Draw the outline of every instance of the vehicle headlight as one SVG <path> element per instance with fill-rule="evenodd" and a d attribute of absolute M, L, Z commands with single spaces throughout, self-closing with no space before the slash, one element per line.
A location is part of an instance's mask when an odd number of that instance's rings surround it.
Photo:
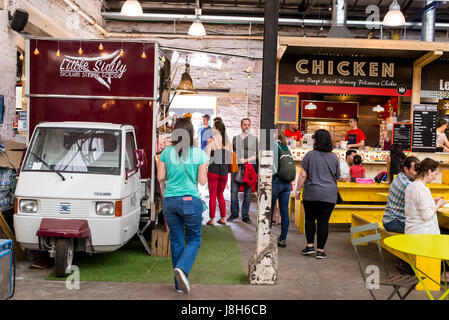
<path fill-rule="evenodd" d="M 20 200 L 19 204 L 19 208 L 20 212 L 25 213 L 37 213 L 38 209 L 38 205 L 36 200 Z"/>
<path fill-rule="evenodd" d="M 114 215 L 115 209 L 114 203 L 112 202 L 97 202 L 96 205 L 96 213 L 99 215 Z"/>

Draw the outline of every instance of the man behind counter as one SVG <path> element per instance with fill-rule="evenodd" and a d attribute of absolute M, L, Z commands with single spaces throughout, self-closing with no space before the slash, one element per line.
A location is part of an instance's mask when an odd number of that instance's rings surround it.
<path fill-rule="evenodd" d="M 347 133 L 345 140 L 346 141 L 348 141 L 347 148 L 348 149 L 360 147 L 364 147 L 366 138 L 362 130 L 358 128 L 358 118 L 356 117 L 351 117 L 349 121 L 350 129 Z"/>
<path fill-rule="evenodd" d="M 286 137 L 290 137 L 299 142 L 299 143 L 302 148 L 303 142 L 303 137 L 298 125 L 299 124 L 292 124 L 288 127 L 290 128 L 285 129 L 284 133 Z"/>

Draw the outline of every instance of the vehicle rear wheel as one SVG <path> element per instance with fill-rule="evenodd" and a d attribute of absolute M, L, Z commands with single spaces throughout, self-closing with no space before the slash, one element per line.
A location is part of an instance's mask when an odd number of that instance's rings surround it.
<path fill-rule="evenodd" d="M 58 238 L 56 241 L 55 267 L 56 277 L 67 277 L 70 273 L 70 268 L 72 264 L 74 253 L 74 244 L 73 239 L 67 238 Z"/>

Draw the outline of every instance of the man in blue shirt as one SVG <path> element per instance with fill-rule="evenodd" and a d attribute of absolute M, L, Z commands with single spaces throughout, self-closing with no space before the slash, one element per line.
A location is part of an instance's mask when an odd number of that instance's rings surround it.
<path fill-rule="evenodd" d="M 206 151 L 207 142 L 212 136 L 212 129 L 209 125 L 210 116 L 208 114 L 204 114 L 202 118 L 203 122 L 203 126 L 200 127 L 198 131 L 199 145 L 200 148 L 204 151 Z"/>

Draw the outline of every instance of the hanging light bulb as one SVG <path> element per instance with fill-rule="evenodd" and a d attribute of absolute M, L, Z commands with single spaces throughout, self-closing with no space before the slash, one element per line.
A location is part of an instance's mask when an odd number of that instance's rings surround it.
<path fill-rule="evenodd" d="M 78 52 L 81 56 L 83 53 L 81 39 L 80 42 L 80 46 Z"/>
<path fill-rule="evenodd" d="M 201 14 L 201 9 L 195 9 L 195 14 L 196 16 L 193 22 L 188 31 L 188 35 L 195 36 L 205 36 L 206 34 L 205 28 L 204 27 L 199 18 Z"/>
<path fill-rule="evenodd" d="M 120 52 L 120 56 L 122 56 L 122 58 L 125 54 L 123 49 L 121 49 Z"/>
<path fill-rule="evenodd" d="M 233 80 L 234 79 L 230 78 L 229 81 L 232 82 Z"/>
<path fill-rule="evenodd" d="M 100 51 L 104 49 L 103 45 L 101 44 L 103 43 L 100 43 L 98 48 Z"/>
<path fill-rule="evenodd" d="M 216 84 L 216 80 L 214 78 L 213 80 L 213 84 Z"/>
<path fill-rule="evenodd" d="M 145 51 L 145 45 L 146 44 L 142 43 L 143 48 L 142 49 L 142 53 L 141 57 L 142 59 L 146 59 L 147 57 Z M 162 60 L 164 63 L 164 58 L 162 55 Z"/>
<path fill-rule="evenodd" d="M 123 15 L 132 16 L 136 16 L 144 14 L 142 8 L 140 4 L 137 0 L 126 0 L 121 9 L 121 14 Z"/>
<path fill-rule="evenodd" d="M 59 48 L 56 53 L 56 55 L 58 58 L 61 54 Z"/>
<path fill-rule="evenodd" d="M 24 56 L 22 52 L 21 51 L 19 58 L 20 60 L 24 60 Z"/>
<path fill-rule="evenodd" d="M 22 75 L 21 77 L 21 81 L 24 82 L 26 79 L 25 75 Z"/>
<path fill-rule="evenodd" d="M 38 55 L 39 53 L 39 51 L 37 47 L 38 47 L 38 40 L 36 40 L 36 46 L 34 51 L 34 55 Z"/>
<path fill-rule="evenodd" d="M 385 16 L 383 20 L 383 25 L 388 26 L 394 27 L 401 26 L 405 25 L 406 21 L 404 16 L 400 9 L 400 5 L 398 4 L 397 0 L 393 0 L 392 4 L 390 5 L 389 10 Z"/>

